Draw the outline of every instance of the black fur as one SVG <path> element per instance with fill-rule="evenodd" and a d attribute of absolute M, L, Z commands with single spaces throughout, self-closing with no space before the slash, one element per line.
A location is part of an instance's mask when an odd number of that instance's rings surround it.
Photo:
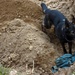
<path fill-rule="evenodd" d="M 56 10 L 52 10 L 48 9 L 46 5 L 43 3 L 41 3 L 41 6 L 44 13 L 45 15 L 43 28 L 44 27 L 47 29 L 51 28 L 52 24 L 54 25 L 55 29 L 56 36 L 58 37 L 63 48 L 64 53 L 67 53 L 65 46 L 65 43 L 68 43 L 69 47 L 69 53 L 73 54 L 72 53 L 72 41 L 74 40 L 75 36 L 75 25 L 67 20 L 67 19 L 60 11 Z"/>

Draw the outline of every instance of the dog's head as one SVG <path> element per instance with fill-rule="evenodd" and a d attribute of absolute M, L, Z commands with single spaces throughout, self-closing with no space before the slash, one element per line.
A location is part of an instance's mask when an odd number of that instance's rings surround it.
<path fill-rule="evenodd" d="M 72 23 L 71 22 L 68 26 L 67 28 L 66 26 L 66 35 L 70 37 L 72 38 L 70 39 L 75 39 L 75 25 Z"/>

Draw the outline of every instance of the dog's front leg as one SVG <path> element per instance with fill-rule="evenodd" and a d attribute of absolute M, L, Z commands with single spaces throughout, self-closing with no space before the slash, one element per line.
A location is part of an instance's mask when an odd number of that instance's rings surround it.
<path fill-rule="evenodd" d="M 46 28 L 42 25 L 41 24 L 42 31 L 47 34 Z"/>
<path fill-rule="evenodd" d="M 69 47 L 69 53 L 72 54 L 72 42 L 70 42 L 68 43 Z"/>
<path fill-rule="evenodd" d="M 63 50 L 64 54 L 68 53 L 67 52 L 65 47 L 65 43 L 61 42 L 61 43 Z"/>

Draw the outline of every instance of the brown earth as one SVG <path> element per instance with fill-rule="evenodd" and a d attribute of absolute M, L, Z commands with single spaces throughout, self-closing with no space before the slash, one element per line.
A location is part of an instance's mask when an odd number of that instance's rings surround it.
<path fill-rule="evenodd" d="M 28 22 L 35 23 L 36 26 L 36 21 L 38 25 L 40 21 L 39 19 L 40 19 L 42 14 L 41 9 L 39 6 L 32 2 L 28 0 L 0 0 L 0 22 L 6 21 L 10 21 L 16 18 L 19 18 L 25 20 L 23 21 L 30 23 Z"/>
<path fill-rule="evenodd" d="M 63 54 L 63 52 L 60 44 L 58 39 L 56 37 L 54 33 L 53 28 L 50 30 L 48 30 L 48 34 L 50 37 L 50 38 L 44 33 L 42 32 L 41 27 L 43 16 L 44 16 L 40 7 L 40 4 L 41 0 L 30 0 L 32 1 L 26 0 L 0 0 L 0 61 L 4 66 L 14 68 L 20 71 L 25 72 L 26 72 L 26 65 L 28 64 L 29 69 L 32 68 L 32 63 L 34 60 L 35 65 L 34 67 L 35 71 L 34 75 L 53 75 L 51 71 L 51 67 L 56 63 L 54 63 L 55 59 L 56 58 Z M 71 1 L 67 0 L 69 1 L 63 0 L 65 1 L 60 0 L 62 1 L 57 0 L 55 3 L 56 0 L 50 0 L 52 1 L 44 0 L 45 3 L 52 9 L 59 9 L 71 22 L 71 14 L 75 15 L 74 10 L 74 2 L 73 0 Z M 65 73 L 62 75 L 67 75 L 71 74 L 74 70 L 74 66 L 72 66 L 72 67 L 66 70 L 59 70 L 61 71 L 57 73 L 54 75 L 59 75 L 63 72 Z M 73 46 L 73 53 L 75 50 L 74 50 L 75 48 L 73 44 Z M 68 73 L 68 70 L 70 70 L 70 73 Z"/>

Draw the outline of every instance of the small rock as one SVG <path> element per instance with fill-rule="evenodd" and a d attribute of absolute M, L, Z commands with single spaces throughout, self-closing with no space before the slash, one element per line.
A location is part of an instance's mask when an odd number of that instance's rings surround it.
<path fill-rule="evenodd" d="M 32 39 L 32 38 L 28 40 L 30 41 L 34 40 Z"/>
<path fill-rule="evenodd" d="M 32 43 L 33 39 L 29 39 L 30 45 Z"/>
<path fill-rule="evenodd" d="M 10 54 L 11 59 L 12 58 L 15 58 L 16 56 L 16 54 L 12 53 L 14 54 Z"/>
<path fill-rule="evenodd" d="M 33 46 L 31 46 L 30 45 L 29 50 L 32 50 L 33 48 Z"/>
<path fill-rule="evenodd" d="M 11 43 L 8 44 L 11 45 Z"/>
<path fill-rule="evenodd" d="M 17 71 L 13 69 L 14 70 L 10 71 L 9 75 L 17 75 Z"/>
<path fill-rule="evenodd" d="M 19 56 L 18 54 L 11 53 L 13 54 L 10 54 L 9 59 L 11 59 L 15 61 L 16 60 L 20 57 Z"/>
<path fill-rule="evenodd" d="M 16 34 L 19 36 L 21 34 Z"/>
<path fill-rule="evenodd" d="M 28 18 L 28 16 L 25 17 Z"/>

